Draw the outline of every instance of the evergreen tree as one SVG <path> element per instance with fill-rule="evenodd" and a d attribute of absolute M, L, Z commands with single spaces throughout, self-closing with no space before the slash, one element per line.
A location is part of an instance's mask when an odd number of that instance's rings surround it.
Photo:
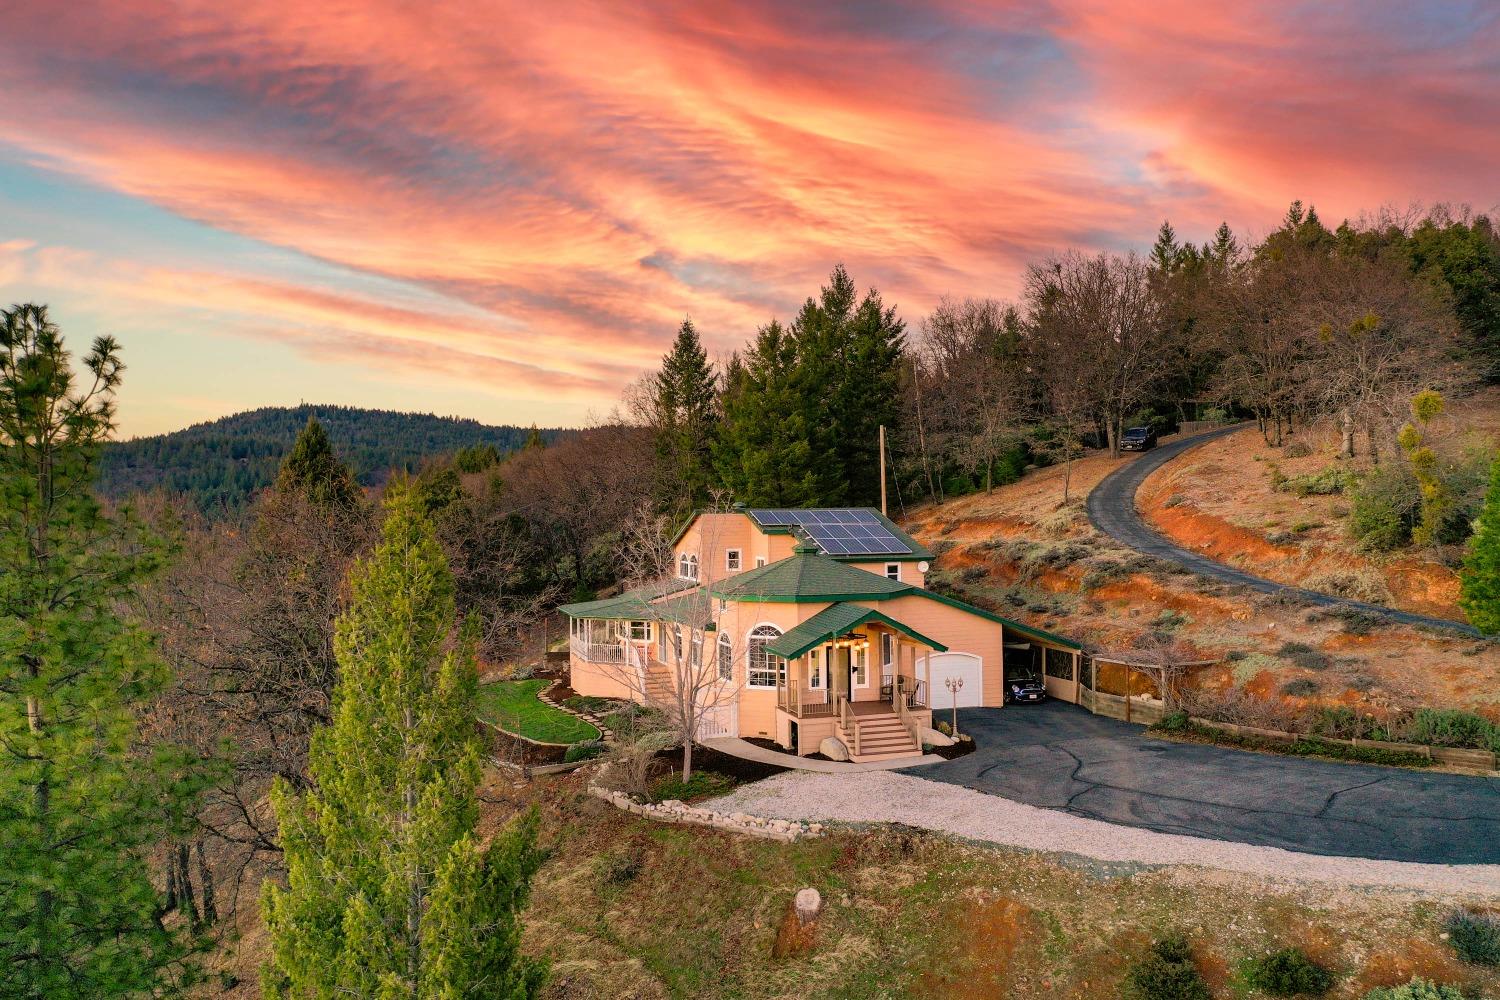
<path fill-rule="evenodd" d="M 726 374 L 723 402 L 724 423 L 716 460 L 721 479 L 738 500 L 752 506 L 796 507 L 821 505 L 834 499 L 828 477 L 832 457 L 815 449 L 808 397 L 799 378 L 797 345 L 780 324 L 774 320 L 758 332 L 755 344 L 744 359 L 732 358 Z"/>
<path fill-rule="evenodd" d="M 272 941 L 272 964 L 265 973 L 266 993 L 272 997 L 519 998 L 537 995 L 544 967 L 520 955 L 518 915 L 541 857 L 535 847 L 536 817 L 533 812 L 484 845 L 475 836 L 480 759 L 475 727 L 476 663 L 468 630 L 454 639 L 454 583 L 431 524 L 412 490 L 400 485 L 390 492 L 381 543 L 352 573 L 352 603 L 336 624 L 336 650 L 340 671 L 331 725 L 314 734 L 309 759 L 310 791 L 300 796 L 282 779 L 272 793 L 287 864 L 287 888 L 267 886 L 263 906 Z"/>
<path fill-rule="evenodd" d="M 522 450 L 530 451 L 545 448 L 546 442 L 537 426 L 534 424 L 530 427 Z"/>
<path fill-rule="evenodd" d="M 882 424 L 893 429 L 900 416 L 900 367 L 905 347 L 904 324 L 872 288 L 861 300 L 847 271 L 839 264 L 817 299 L 808 299 L 791 329 L 796 346 L 796 380 L 809 413 L 805 423 L 814 432 L 813 453 L 832 463 L 820 470 L 830 501 L 851 504 L 877 503 L 880 494 L 878 429 Z"/>
<path fill-rule="evenodd" d="M 1500 455 L 1491 466 L 1489 487 L 1473 534 L 1470 538 L 1460 577 L 1461 593 L 1459 603 L 1471 624 L 1486 634 L 1500 633 Z"/>
<path fill-rule="evenodd" d="M 1204 256 L 1210 259 L 1220 266 L 1224 266 L 1234 259 L 1238 252 L 1238 244 L 1227 222 L 1222 222 L 1215 232 L 1213 242 L 1205 250 Z"/>
<path fill-rule="evenodd" d="M 1183 249 L 1177 240 L 1175 232 L 1169 221 L 1164 220 L 1159 230 L 1157 239 L 1150 254 L 1150 263 L 1154 272 L 1159 275 L 1169 275 L 1176 269 Z"/>
<path fill-rule="evenodd" d="M 665 506 L 682 511 L 707 502 L 713 482 L 713 451 L 718 432 L 718 382 L 691 319 L 684 319 L 670 353 L 664 356 L 661 369 L 651 378 L 650 385 L 653 397 L 657 459 L 665 480 L 657 489 Z"/>
<path fill-rule="evenodd" d="M 85 388 L 73 374 L 72 358 L 43 306 L 22 305 L 0 313 L 0 706 L 0 743 L 6 750 L 0 792 L 0 996 L 54 1000 L 157 994 L 179 980 L 190 943 L 159 921 L 162 904 L 144 854 L 154 844 L 186 832 L 206 773 L 180 748 L 135 751 L 137 714 L 167 681 L 167 671 L 144 631 L 119 613 L 135 585 L 161 565 L 168 549 L 125 516 L 110 517 L 90 493 L 99 450 L 113 428 L 113 397 L 123 370 L 114 340 L 100 337 L 83 362 Z"/>
<path fill-rule="evenodd" d="M 283 493 L 302 492 L 315 506 L 346 510 L 357 507 L 362 495 L 349 470 L 337 459 L 325 430 L 315 417 L 310 418 L 281 466 L 276 485 L 278 491 Z"/>

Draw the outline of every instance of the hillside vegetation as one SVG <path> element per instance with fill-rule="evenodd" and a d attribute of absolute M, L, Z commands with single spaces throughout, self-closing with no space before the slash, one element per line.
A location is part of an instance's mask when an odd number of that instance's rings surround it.
<path fill-rule="evenodd" d="M 295 407 L 266 407 L 194 425 L 179 431 L 108 444 L 104 453 L 99 480 L 100 491 L 111 499 L 159 488 L 189 496 L 201 511 L 241 509 L 255 492 L 271 484 L 286 453 L 311 416 L 324 424 L 335 448 L 363 486 L 379 484 L 392 470 L 415 471 L 428 458 L 470 448 L 494 448 L 500 455 L 522 448 L 532 429 L 506 425 L 486 425 L 470 419 L 351 407 L 306 404 Z M 550 444 L 563 432 L 551 429 L 537 431 L 542 441 Z"/>

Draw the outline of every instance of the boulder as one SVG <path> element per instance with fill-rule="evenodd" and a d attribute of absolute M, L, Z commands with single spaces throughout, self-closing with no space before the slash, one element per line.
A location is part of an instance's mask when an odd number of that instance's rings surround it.
<path fill-rule="evenodd" d="M 821 911 L 823 903 L 820 893 L 814 888 L 809 888 L 800 889 L 796 894 L 794 901 L 794 906 L 797 918 L 800 924 L 804 926 L 811 923 L 817 919 Z"/>
<path fill-rule="evenodd" d="M 819 748 L 820 753 L 835 761 L 846 761 L 850 759 L 849 754 L 843 743 L 835 737 L 828 737 L 821 741 Z"/>
<path fill-rule="evenodd" d="M 928 728 L 924 728 L 921 732 L 921 742 L 928 745 L 937 746 L 950 746 L 954 745 L 954 739 L 934 729 Z"/>

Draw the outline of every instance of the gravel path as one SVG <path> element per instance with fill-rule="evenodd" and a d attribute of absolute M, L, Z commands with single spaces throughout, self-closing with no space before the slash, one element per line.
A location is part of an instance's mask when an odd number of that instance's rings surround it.
<path fill-rule="evenodd" d="M 1480 632 L 1468 624 L 1344 598 L 1279 583 L 1239 570 L 1173 543 L 1149 526 L 1136 507 L 1136 493 L 1147 477 L 1163 465 L 1193 448 L 1245 428 L 1242 423 L 1176 440 L 1146 452 L 1108 475 L 1090 492 L 1087 501 L 1088 518 L 1097 529 L 1139 552 L 1178 564 L 1198 574 L 1248 588 L 1261 593 L 1292 595 L 1314 606 L 1347 606 L 1374 613 L 1399 623 L 1443 629 L 1478 637 Z"/>
<path fill-rule="evenodd" d="M 964 788 L 891 772 L 839 775 L 799 772 L 780 775 L 742 787 L 715 802 L 715 809 L 773 818 L 856 823 L 896 822 L 985 842 L 1049 852 L 1063 852 L 1107 862 L 1131 862 L 1154 865 L 1194 865 L 1284 880 L 1329 882 L 1339 885 L 1411 889 L 1442 894 L 1500 898 L 1500 865 L 1441 865 L 1303 854 L 1281 849 L 1177 835 L 1121 826 L 1023 804 Z"/>

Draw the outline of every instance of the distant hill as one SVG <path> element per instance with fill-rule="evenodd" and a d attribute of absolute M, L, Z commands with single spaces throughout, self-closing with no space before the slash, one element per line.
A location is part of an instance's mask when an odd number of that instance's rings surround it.
<path fill-rule="evenodd" d="M 266 407 L 191 426 L 176 432 L 109 444 L 103 456 L 99 484 L 102 493 L 113 498 L 160 487 L 188 495 L 205 511 L 242 508 L 254 492 L 273 483 L 282 458 L 313 414 L 326 428 L 333 445 L 364 486 L 378 485 L 394 470 L 416 471 L 425 459 L 473 446 L 493 445 L 501 454 L 524 447 L 530 428 L 486 425 L 470 419 L 339 406 L 306 404 L 296 407 Z M 564 431 L 549 429 L 539 431 L 543 440 L 551 444 Z"/>

